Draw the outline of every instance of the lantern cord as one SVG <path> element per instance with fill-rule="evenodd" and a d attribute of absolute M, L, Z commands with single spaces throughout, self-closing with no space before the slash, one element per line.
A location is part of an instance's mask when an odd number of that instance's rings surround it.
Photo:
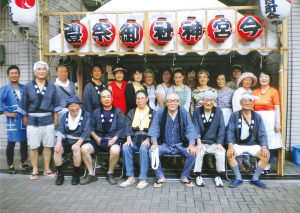
<path fill-rule="evenodd" d="M 175 54 L 174 52 L 173 63 L 173 65 L 174 67 L 174 63 L 176 59 Z"/>
<path fill-rule="evenodd" d="M 144 60 L 146 64 L 147 62 L 147 55 L 145 53 Z"/>
<path fill-rule="evenodd" d="M 104 17 L 107 19 L 108 19 L 106 15 L 104 14 L 101 16 Z"/>
<path fill-rule="evenodd" d="M 161 17 L 167 18 L 166 17 L 162 11 L 161 13 Z"/>
<path fill-rule="evenodd" d="M 119 56 L 119 55 L 117 55 L 117 63 L 119 63 L 119 59 L 120 61 Z"/>
<path fill-rule="evenodd" d="M 202 65 L 204 60 L 204 55 L 200 64 L 201 65 Z"/>
<path fill-rule="evenodd" d="M 132 12 L 130 15 L 131 16 L 136 20 L 135 16 L 134 16 Z M 129 16 L 129 18 L 130 18 L 130 17 Z"/>
<path fill-rule="evenodd" d="M 263 57 L 261 54 L 260 68 L 261 69 L 262 69 Z"/>

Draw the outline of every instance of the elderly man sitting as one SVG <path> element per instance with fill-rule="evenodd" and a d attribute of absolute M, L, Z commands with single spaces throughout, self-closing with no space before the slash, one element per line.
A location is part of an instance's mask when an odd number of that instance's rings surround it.
<path fill-rule="evenodd" d="M 251 110 L 253 107 L 253 102 L 255 97 L 250 93 L 247 92 L 242 94 L 240 102 L 242 110 L 233 113 L 231 116 L 227 127 L 226 142 L 228 146 L 227 154 L 228 162 L 233 171 L 235 175 L 235 180 L 228 186 L 234 188 L 243 183 L 236 159 L 236 157 L 246 152 L 253 156 L 260 159 L 260 160 L 250 183 L 261 188 L 266 188 L 266 185 L 262 183 L 259 179 L 259 177 L 263 171 L 268 162 L 270 155 L 267 146 L 268 141 L 267 139 L 267 135 L 263 121 L 259 114 Z"/>
<path fill-rule="evenodd" d="M 219 173 L 225 172 L 225 150 L 223 146 L 225 137 L 225 127 L 223 114 L 220 108 L 214 106 L 216 99 L 215 95 L 212 91 L 208 91 L 203 94 L 202 99 L 203 105 L 197 108 L 193 111 L 193 117 L 192 119 L 198 136 L 197 143 L 198 152 L 195 165 L 194 170 L 197 174 L 196 181 L 196 185 L 200 187 L 206 186 L 202 178 L 201 173 L 203 161 L 204 154 L 214 154 L 216 161 L 216 166 L 215 185 L 218 187 L 223 187 L 223 183 Z"/>
<path fill-rule="evenodd" d="M 195 163 L 195 156 L 197 152 L 195 145 L 195 141 L 197 137 L 195 129 L 189 114 L 185 108 L 179 106 L 180 101 L 178 94 L 174 93 L 169 93 L 166 99 L 167 107 L 160 107 L 155 115 L 149 130 L 148 134 L 151 138 L 152 145 L 150 154 L 158 148 L 158 156 L 162 156 L 168 154 L 180 154 L 186 158 L 184 168 L 180 179 L 181 183 L 188 187 L 193 187 L 194 185 L 188 179 L 190 176 L 190 171 Z M 157 188 L 162 187 L 166 180 L 160 162 L 158 167 L 155 171 L 157 180 L 153 185 Z"/>
<path fill-rule="evenodd" d="M 97 177 L 94 173 L 91 154 L 97 153 L 101 150 L 105 151 L 110 153 L 109 165 L 109 169 L 106 178 L 110 184 L 117 184 L 113 173 L 119 158 L 120 151 L 121 147 L 121 142 L 118 138 L 124 138 L 125 127 L 124 116 L 120 109 L 113 106 L 112 103 L 113 99 L 111 90 L 105 89 L 101 91 L 101 101 L 103 108 L 100 107 L 93 112 L 91 123 L 91 135 L 94 139 L 90 143 L 83 145 L 81 149 L 82 155 L 83 160 L 87 168 L 89 173 L 86 177 L 84 181 L 81 182 L 81 185 L 85 185 L 95 181 L 97 181 Z"/>
<path fill-rule="evenodd" d="M 74 172 L 72 178 L 71 184 L 76 185 L 80 183 L 79 173 L 80 169 L 81 161 L 81 155 L 80 148 L 84 141 L 89 141 L 91 132 L 90 125 L 90 116 L 89 112 L 85 111 L 80 108 L 80 99 L 76 96 L 69 96 L 66 101 L 66 106 L 69 111 L 62 115 L 60 120 L 59 127 L 56 133 L 57 139 L 57 143 L 54 148 L 54 159 L 55 163 L 58 173 L 55 185 L 62 185 L 64 181 L 64 175 L 62 169 L 62 155 L 73 151 L 74 163 Z"/>

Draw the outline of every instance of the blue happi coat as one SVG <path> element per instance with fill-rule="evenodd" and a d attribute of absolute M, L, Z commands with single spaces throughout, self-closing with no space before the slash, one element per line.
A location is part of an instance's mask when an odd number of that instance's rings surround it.
<path fill-rule="evenodd" d="M 23 93 L 24 85 L 20 84 L 19 85 L 20 95 L 20 99 L 18 96 L 11 82 L 9 84 L 4 86 L 0 88 L 0 113 L 1 115 L 5 111 L 9 113 L 17 113 L 18 117 L 17 118 L 13 118 L 7 117 L 6 127 L 7 129 L 7 134 L 8 142 L 19 142 L 27 140 L 26 129 L 26 128 L 23 123 L 23 118 L 22 114 L 18 112 L 19 103 Z"/>

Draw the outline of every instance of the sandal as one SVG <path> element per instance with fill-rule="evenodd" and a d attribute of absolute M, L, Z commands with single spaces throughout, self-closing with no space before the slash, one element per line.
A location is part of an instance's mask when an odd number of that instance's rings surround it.
<path fill-rule="evenodd" d="M 125 188 L 129 186 L 134 184 L 135 183 L 125 181 L 118 186 L 124 188 Z"/>
<path fill-rule="evenodd" d="M 32 180 L 34 180 L 38 179 L 38 174 L 31 174 L 29 178 Z"/>
<path fill-rule="evenodd" d="M 57 174 L 53 172 L 49 172 L 51 173 L 43 173 L 44 176 L 53 177 L 53 178 L 57 176 Z"/>
<path fill-rule="evenodd" d="M 193 183 L 189 181 L 187 182 L 180 181 L 181 183 L 187 187 L 194 187 Z"/>
<path fill-rule="evenodd" d="M 149 184 L 146 182 L 139 182 L 136 188 L 137 189 L 143 189 Z"/>
<path fill-rule="evenodd" d="M 160 188 L 164 185 L 165 181 L 164 182 L 160 182 L 156 181 L 155 184 L 157 185 L 154 185 L 154 188 Z"/>

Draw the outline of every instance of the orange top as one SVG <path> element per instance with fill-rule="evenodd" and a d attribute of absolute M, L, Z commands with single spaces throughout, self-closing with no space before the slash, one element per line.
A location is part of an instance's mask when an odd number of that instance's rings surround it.
<path fill-rule="evenodd" d="M 254 111 L 263 111 L 274 110 L 274 105 L 280 105 L 281 103 L 280 94 L 278 90 L 272 87 L 269 87 L 267 91 L 263 94 L 261 92 L 261 88 L 258 88 L 252 91 L 253 95 L 258 96 L 260 100 L 255 100 L 254 103 L 254 108 L 253 106 Z"/>

